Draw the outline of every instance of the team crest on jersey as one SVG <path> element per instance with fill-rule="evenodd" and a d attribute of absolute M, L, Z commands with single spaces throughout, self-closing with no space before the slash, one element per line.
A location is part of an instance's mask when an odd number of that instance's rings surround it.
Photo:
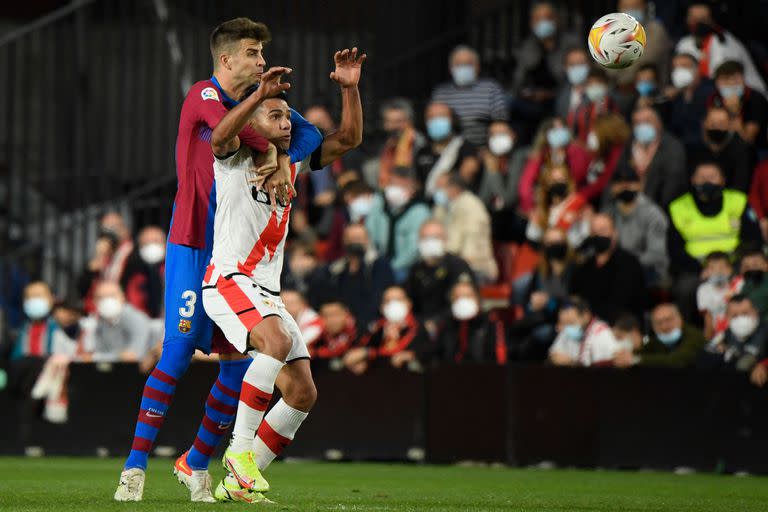
<path fill-rule="evenodd" d="M 262 302 L 268 307 L 274 309 L 276 309 L 276 306 L 274 302 L 269 299 L 263 299 Z"/>
<path fill-rule="evenodd" d="M 203 100 L 212 100 L 219 101 L 219 98 L 218 93 L 215 88 L 211 87 L 207 87 L 201 91 L 201 96 Z"/>
<path fill-rule="evenodd" d="M 191 330 L 192 324 L 191 325 L 191 320 L 187 319 L 180 319 L 179 321 L 178 328 L 181 333 L 187 333 Z"/>

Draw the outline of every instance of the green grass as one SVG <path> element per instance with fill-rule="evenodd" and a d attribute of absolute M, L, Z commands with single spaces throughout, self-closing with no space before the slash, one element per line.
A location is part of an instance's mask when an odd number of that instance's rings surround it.
<path fill-rule="evenodd" d="M 707 475 L 676 476 L 668 473 L 564 470 L 544 471 L 502 468 L 365 464 L 281 463 L 270 468 L 266 474 L 274 489 L 270 496 L 279 503 L 273 510 L 405 511 L 416 510 L 451 511 L 486 510 L 524 511 L 697 511 L 747 512 L 768 510 L 768 478 Z M 249 506 L 244 504 L 209 505 L 189 503 L 186 491 L 170 473 L 171 460 L 152 459 L 143 504 L 113 503 L 112 497 L 122 461 L 117 459 L 55 458 L 36 459 L 0 458 L 0 511 L 160 511 L 219 509 L 235 510 Z M 220 477 L 221 469 L 216 467 L 213 477 Z"/>

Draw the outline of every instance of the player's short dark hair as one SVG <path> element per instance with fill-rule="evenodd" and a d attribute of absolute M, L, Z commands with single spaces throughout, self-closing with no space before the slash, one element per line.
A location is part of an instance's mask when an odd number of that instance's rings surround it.
<path fill-rule="evenodd" d="M 705 258 L 705 265 L 711 262 L 720 261 L 724 261 L 729 264 L 731 264 L 731 259 L 730 255 L 723 251 L 713 251 L 708 254 Z"/>
<path fill-rule="evenodd" d="M 741 62 L 733 60 L 729 60 L 724 62 L 717 67 L 714 74 L 714 79 L 716 80 L 722 77 L 728 77 L 733 76 L 739 74 L 744 75 L 744 66 Z"/>
<path fill-rule="evenodd" d="M 624 313 L 619 315 L 614 324 L 614 328 L 625 332 L 636 331 L 641 331 L 641 327 L 639 321 L 633 314 Z"/>
<path fill-rule="evenodd" d="M 212 55 L 215 62 L 218 58 L 218 54 L 222 47 L 238 42 L 244 39 L 254 39 L 264 44 L 268 43 L 271 39 L 271 33 L 267 26 L 261 22 L 257 22 L 245 17 L 239 17 L 224 22 L 215 27 L 210 36 L 209 42 Z"/>

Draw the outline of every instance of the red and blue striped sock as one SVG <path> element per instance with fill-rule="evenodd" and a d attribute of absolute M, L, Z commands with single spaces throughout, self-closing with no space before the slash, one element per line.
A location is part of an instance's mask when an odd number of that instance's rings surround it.
<path fill-rule="evenodd" d="M 240 391 L 245 373 L 252 362 L 251 358 L 246 359 L 229 361 L 220 361 L 220 372 L 217 380 L 213 386 L 206 402 L 205 413 L 192 447 L 189 451 L 187 457 L 187 463 L 192 470 L 208 469 L 210 459 L 224 434 L 229 430 L 236 413 Z"/>
<path fill-rule="evenodd" d="M 137 468 L 146 469 L 148 462 L 148 457 L 160 429 L 163 425 L 166 413 L 174 395 L 177 381 L 185 372 L 188 367 L 194 348 L 186 344 L 177 343 L 165 346 L 161 358 L 156 367 L 147 379 L 143 393 L 131 451 L 125 463 L 124 469 Z"/>

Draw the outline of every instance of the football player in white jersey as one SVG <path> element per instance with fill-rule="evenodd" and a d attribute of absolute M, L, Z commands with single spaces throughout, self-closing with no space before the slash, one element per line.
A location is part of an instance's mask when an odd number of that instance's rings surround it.
<path fill-rule="evenodd" d="M 241 144 L 237 136 L 247 122 L 282 152 L 289 147 L 291 135 L 290 109 L 285 99 L 280 97 L 264 99 L 262 95 L 252 94 L 231 110 L 213 130 L 211 144 L 215 157 L 214 168 L 217 204 L 215 216 L 213 254 L 203 284 L 203 302 L 206 312 L 240 352 L 256 351 L 244 378 L 231 442 L 222 461 L 228 474 L 213 493 L 220 500 L 261 501 L 269 486 L 260 473 L 289 444 L 317 397 L 311 373 L 308 351 L 295 320 L 288 314 L 280 298 L 279 284 L 291 207 L 292 185 L 298 173 L 323 168 L 362 142 L 362 109 L 358 85 L 365 56 L 355 49 L 336 52 L 334 58 L 336 67 L 329 77 L 340 85 L 342 97 L 342 113 L 339 131 L 328 136 L 310 158 L 292 166 L 286 155 L 278 155 L 279 174 L 285 175 L 290 167 L 290 181 L 268 180 L 260 186 L 253 186 L 251 169 L 260 167 L 263 157 Z M 282 398 L 264 418 L 275 384 L 281 390 Z M 273 89 L 287 88 L 289 84 L 273 85 Z M 279 80 L 279 71 L 269 75 Z"/>

